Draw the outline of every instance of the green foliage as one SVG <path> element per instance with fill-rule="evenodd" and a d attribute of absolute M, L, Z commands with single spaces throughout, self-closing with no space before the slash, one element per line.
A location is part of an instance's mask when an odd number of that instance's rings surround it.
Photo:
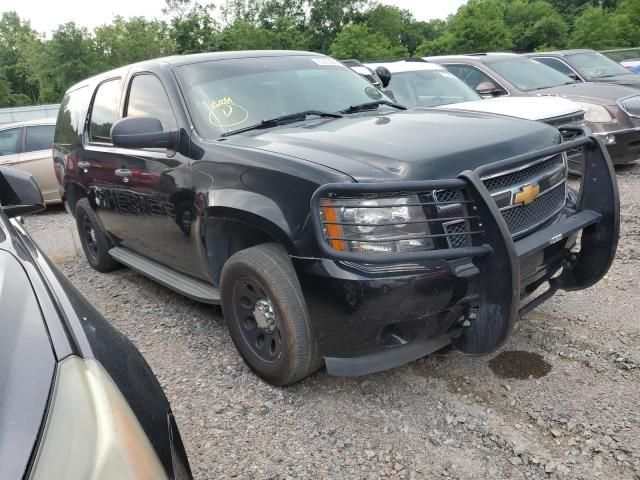
<path fill-rule="evenodd" d="M 114 67 L 160 56 L 222 50 L 259 49 L 298 49 L 328 52 L 339 58 L 358 58 L 363 60 L 504 50 L 521 52 L 570 47 L 601 49 L 640 45 L 640 0 L 469 0 L 446 20 L 417 21 L 410 11 L 370 0 L 220 0 L 215 4 L 204 4 L 194 0 L 165 0 L 164 20 L 150 20 L 140 17 L 126 19 L 118 17 L 91 31 L 71 23 L 61 25 L 48 39 L 38 33 L 14 12 L 4 12 L 0 17 L 0 107 L 59 101 L 67 88 L 83 78 Z"/>
<path fill-rule="evenodd" d="M 634 25 L 628 15 L 621 13 L 615 13 L 608 12 L 601 8 L 595 7 L 588 7 L 575 19 L 573 32 L 569 44 L 570 48 L 583 48 L 602 49 L 634 46 L 639 39 L 638 34 L 638 23 Z"/>
<path fill-rule="evenodd" d="M 470 0 L 467 4 L 461 7 L 455 16 L 451 19 L 447 30 L 453 37 L 455 51 L 459 53 L 471 53 L 475 52 L 509 50 L 512 46 L 512 37 L 504 19 L 504 8 L 501 0 Z"/>
<path fill-rule="evenodd" d="M 400 45 L 395 45 L 386 37 L 379 33 L 372 32 L 366 25 L 356 24 L 345 26 L 337 36 L 331 45 L 330 54 L 338 59 L 355 58 L 365 61 L 386 59 L 400 57 L 406 57 L 408 53 L 405 47 Z"/>
<path fill-rule="evenodd" d="M 111 24 L 100 26 L 95 29 L 95 48 L 101 63 L 106 68 L 113 68 L 139 61 L 168 55 L 174 51 L 175 47 L 166 23 L 162 21 L 148 20 L 142 17 L 134 17 L 127 20 L 117 15 Z"/>
<path fill-rule="evenodd" d="M 543 45 L 552 48 L 562 48 L 567 44 L 569 27 L 566 21 L 551 4 L 543 0 L 532 1 L 522 0 L 515 0 L 506 7 L 505 14 L 505 23 L 511 32 L 514 50 L 520 52 L 530 52 Z"/>

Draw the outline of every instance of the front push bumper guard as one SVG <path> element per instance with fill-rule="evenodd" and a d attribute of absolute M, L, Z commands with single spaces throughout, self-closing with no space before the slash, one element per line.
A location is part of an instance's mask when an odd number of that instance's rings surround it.
<path fill-rule="evenodd" d="M 559 276 L 551 280 L 550 291 L 585 289 L 596 283 L 606 274 L 614 259 L 619 236 L 620 211 L 618 189 L 614 170 L 605 149 L 599 141 L 584 130 L 576 127 L 579 138 L 550 147 L 483 166 L 473 171 L 464 171 L 455 179 L 416 182 L 333 184 L 322 185 L 314 194 L 311 200 L 312 220 L 318 245 L 324 255 L 331 260 L 370 264 L 393 264 L 434 260 L 472 259 L 480 273 L 479 305 L 475 318 L 459 338 L 455 338 L 456 348 L 467 354 L 486 354 L 495 351 L 506 341 L 519 315 L 551 296 L 543 294 L 537 303 L 536 299 L 520 310 L 520 275 L 519 258 L 538 252 L 582 230 L 581 249 Z M 439 189 L 459 189 L 463 190 L 483 229 L 480 240 L 467 247 L 384 254 L 366 254 L 334 250 L 324 234 L 324 222 L 321 216 L 321 200 L 344 196 L 353 196 L 399 192 L 425 192 Z M 575 213 L 559 222 L 553 223 L 515 242 L 502 215 L 481 178 L 519 168 L 533 161 L 558 154 L 575 148 L 584 148 L 585 166 Z M 416 345 L 410 352 L 409 345 L 395 348 L 366 357 L 348 358 L 325 358 L 330 373 L 349 375 L 371 373 L 402 364 L 433 352 L 433 341 L 427 341 L 422 352 Z"/>

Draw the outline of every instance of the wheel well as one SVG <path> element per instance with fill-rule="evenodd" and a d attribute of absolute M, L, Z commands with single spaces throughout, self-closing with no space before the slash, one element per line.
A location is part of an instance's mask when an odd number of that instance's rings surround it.
<path fill-rule="evenodd" d="M 285 249 L 289 250 L 286 245 L 272 234 L 262 229 L 239 220 L 225 219 L 217 219 L 206 226 L 205 235 L 206 248 L 214 284 L 219 285 L 222 269 L 227 260 L 233 255 L 239 251 L 255 246 L 266 243 L 277 243 L 283 245 Z"/>
<path fill-rule="evenodd" d="M 75 216 L 75 208 L 78 201 L 82 198 L 86 197 L 86 193 L 83 187 L 73 183 L 68 183 L 65 188 L 65 198 L 67 202 L 69 210 Z"/>

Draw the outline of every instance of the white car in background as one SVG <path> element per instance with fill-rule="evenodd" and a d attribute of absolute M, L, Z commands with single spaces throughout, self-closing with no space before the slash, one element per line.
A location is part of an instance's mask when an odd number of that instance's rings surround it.
<path fill-rule="evenodd" d="M 484 98 L 462 81 L 442 67 L 433 63 L 417 59 L 362 64 L 351 68 L 371 81 L 370 77 L 374 78 L 382 83 L 382 90 L 401 104 L 410 108 L 438 108 L 491 113 L 544 122 L 555 127 L 566 126 L 585 126 L 585 113 L 580 106 L 568 99 L 550 96 L 540 97 L 500 97 Z M 569 168 L 572 173 L 580 174 L 583 154 L 577 151 L 569 154 Z M 379 67 L 385 67 L 391 74 L 390 78 L 382 78 L 375 72 Z M 565 133 L 566 138 L 570 139 L 575 133 Z"/>

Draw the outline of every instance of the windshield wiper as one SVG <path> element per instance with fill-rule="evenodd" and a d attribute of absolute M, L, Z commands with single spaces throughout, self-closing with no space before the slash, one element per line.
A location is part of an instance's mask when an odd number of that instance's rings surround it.
<path fill-rule="evenodd" d="M 284 115 L 261 121 L 260 123 L 223 133 L 221 136 L 226 137 L 236 134 L 257 129 L 268 128 L 304 120 L 310 116 L 316 116 L 330 118 L 343 118 L 340 113 L 325 112 L 318 110 L 309 110 L 305 111 Z"/>
<path fill-rule="evenodd" d="M 407 110 L 407 107 L 391 101 L 385 100 L 378 100 L 374 101 L 348 107 L 348 108 L 340 111 L 340 113 L 345 114 L 355 113 L 358 112 L 375 109 L 381 105 L 385 105 L 401 110 Z"/>

